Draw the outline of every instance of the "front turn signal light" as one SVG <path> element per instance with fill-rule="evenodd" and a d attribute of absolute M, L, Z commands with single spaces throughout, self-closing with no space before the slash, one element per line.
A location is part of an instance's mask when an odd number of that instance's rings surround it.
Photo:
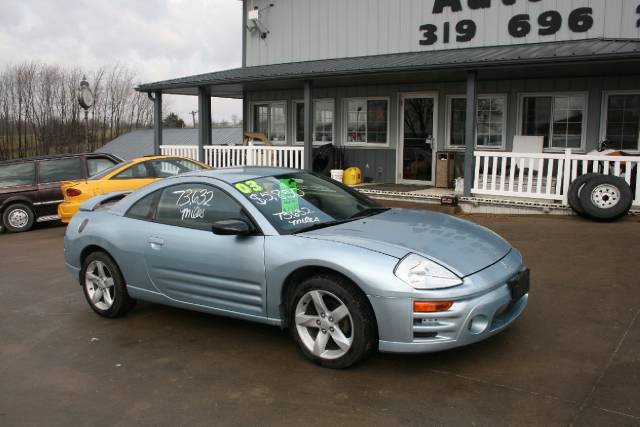
<path fill-rule="evenodd" d="M 428 301 L 430 302 L 424 301 L 414 301 L 414 312 L 423 313 L 428 313 L 441 312 L 449 310 L 453 305 L 453 301 L 442 301 L 434 302 Z"/>

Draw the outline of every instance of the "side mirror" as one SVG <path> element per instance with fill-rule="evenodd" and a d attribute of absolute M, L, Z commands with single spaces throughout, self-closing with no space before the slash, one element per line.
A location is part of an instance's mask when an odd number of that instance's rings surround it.
<path fill-rule="evenodd" d="M 230 219 L 228 220 L 224 220 L 218 221 L 212 224 L 212 230 L 214 234 L 219 235 L 234 235 L 238 236 L 247 235 L 253 232 L 253 227 L 249 223 L 244 220 L 240 219 Z"/>

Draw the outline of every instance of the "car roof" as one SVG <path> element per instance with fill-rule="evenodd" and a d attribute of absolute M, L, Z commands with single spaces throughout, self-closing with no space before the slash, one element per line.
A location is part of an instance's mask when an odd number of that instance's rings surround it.
<path fill-rule="evenodd" d="M 43 155 L 24 158 L 19 158 L 7 160 L 0 161 L 0 165 L 10 164 L 14 163 L 34 161 L 45 160 L 50 160 L 66 158 L 85 156 L 90 157 L 97 157 L 108 158 L 119 161 L 123 160 L 118 157 L 108 153 L 70 153 L 66 154 L 61 154 Z"/>
<path fill-rule="evenodd" d="M 264 167 L 253 166 L 249 167 L 236 167 L 212 169 L 190 172 L 178 175 L 177 177 L 193 176 L 214 178 L 222 181 L 231 184 L 241 181 L 249 180 L 269 176 L 273 176 L 291 173 L 296 173 L 303 172 L 299 169 L 271 167 Z"/>

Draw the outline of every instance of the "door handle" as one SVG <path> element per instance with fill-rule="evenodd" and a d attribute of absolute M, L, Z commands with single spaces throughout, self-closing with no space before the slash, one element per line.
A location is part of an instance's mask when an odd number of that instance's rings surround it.
<path fill-rule="evenodd" d="M 164 240 L 160 238 L 156 237 L 150 237 L 148 240 L 148 242 L 152 249 L 160 249 L 164 244 Z"/>

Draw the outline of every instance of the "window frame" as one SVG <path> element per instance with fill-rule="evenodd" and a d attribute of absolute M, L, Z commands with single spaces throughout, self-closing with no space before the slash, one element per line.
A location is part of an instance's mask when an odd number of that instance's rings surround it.
<path fill-rule="evenodd" d="M 375 96 L 373 97 L 350 97 L 342 98 L 342 126 L 341 133 L 343 138 L 342 145 L 349 147 L 387 148 L 390 147 L 391 107 L 391 97 L 385 96 Z M 364 142 L 352 142 L 348 141 L 348 116 L 349 112 L 347 106 L 349 101 L 355 101 L 353 100 L 364 101 L 386 100 L 387 104 L 387 116 L 386 121 L 387 125 L 386 132 L 386 143 Z"/>
<path fill-rule="evenodd" d="M 633 89 L 631 90 L 607 90 L 602 92 L 601 118 L 600 127 L 600 138 L 598 142 L 602 141 L 606 138 L 607 134 L 608 110 L 608 101 L 610 96 L 623 95 L 636 95 L 640 96 L 640 89 Z M 640 131 L 638 137 L 637 145 L 635 150 L 624 150 L 624 151 L 633 153 L 640 154 Z"/>
<path fill-rule="evenodd" d="M 585 153 L 587 134 L 587 127 L 589 108 L 590 91 L 552 91 L 550 92 L 523 92 L 518 94 L 518 101 L 516 129 L 515 136 L 526 136 L 522 134 L 523 119 L 522 114 L 524 110 L 524 99 L 528 97 L 550 97 L 554 99 L 557 97 L 584 96 L 585 101 L 583 115 L 581 134 L 581 144 L 579 148 L 556 148 L 552 147 L 553 126 L 553 117 L 550 117 L 550 136 L 549 147 L 544 147 L 542 152 L 557 153 L 563 153 L 568 149 L 575 153 Z M 551 116 L 553 116 L 553 107 L 554 103 L 552 102 Z"/>
<path fill-rule="evenodd" d="M 502 144 L 499 146 L 490 147 L 478 145 L 478 134 L 477 129 L 478 125 L 477 120 L 478 108 L 476 105 L 476 119 L 475 142 L 474 146 L 476 150 L 487 151 L 505 151 L 506 149 L 508 118 L 508 93 L 489 93 L 487 94 L 478 94 L 477 98 L 499 98 L 503 100 L 504 106 L 502 122 L 503 129 L 502 134 Z M 455 145 L 451 144 L 452 134 L 451 135 L 452 109 L 452 103 L 454 99 L 466 99 L 466 94 L 457 94 L 455 95 L 446 95 L 446 113 L 445 136 L 445 148 L 452 151 L 465 149 L 465 145 Z"/>
<path fill-rule="evenodd" d="M 314 146 L 321 146 L 329 144 L 337 145 L 336 142 L 336 103 L 335 98 L 320 98 L 318 99 L 313 99 L 314 119 L 316 110 L 315 104 L 322 102 L 331 102 L 333 110 L 332 137 L 332 141 L 329 142 L 325 141 L 317 141 L 315 138 L 315 128 L 313 134 L 314 138 L 312 142 Z M 292 145 L 304 145 L 304 141 L 297 141 L 297 105 L 304 104 L 304 100 L 297 99 L 292 101 Z"/>
<path fill-rule="evenodd" d="M 268 126 L 270 127 L 271 119 L 271 108 L 275 105 L 282 105 L 284 108 L 284 117 L 285 121 L 284 125 L 285 141 L 274 141 L 270 139 L 268 134 L 267 136 L 273 145 L 283 146 L 288 145 L 289 141 L 288 132 L 289 132 L 288 115 L 288 100 L 275 100 L 273 101 L 252 101 L 250 104 L 250 118 L 249 129 L 253 130 L 256 122 L 255 111 L 255 105 L 268 105 L 270 109 L 269 112 L 269 122 Z"/>

